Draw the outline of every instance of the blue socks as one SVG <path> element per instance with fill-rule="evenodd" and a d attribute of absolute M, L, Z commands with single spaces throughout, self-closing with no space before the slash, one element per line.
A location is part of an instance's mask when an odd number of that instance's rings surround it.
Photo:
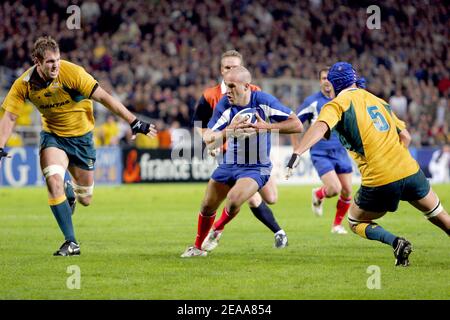
<path fill-rule="evenodd" d="M 372 224 L 367 225 L 366 229 L 365 227 L 365 232 L 367 239 L 380 241 L 381 242 L 394 246 L 394 243 L 397 238 L 398 237 L 394 235 L 384 229 L 380 226 L 372 223 Z"/>
<path fill-rule="evenodd" d="M 261 206 L 255 207 L 250 207 L 251 210 L 257 219 L 259 220 L 274 233 L 275 233 L 281 230 L 281 229 L 277 222 L 276 221 L 272 211 L 263 200 L 260 205 Z"/>
<path fill-rule="evenodd" d="M 67 241 L 71 241 L 76 243 L 74 232 L 74 228 L 73 227 L 71 213 L 72 215 L 71 209 L 67 200 L 64 195 L 64 201 L 58 204 L 53 205 L 50 203 L 50 207 L 56 219 L 59 226 Z"/>

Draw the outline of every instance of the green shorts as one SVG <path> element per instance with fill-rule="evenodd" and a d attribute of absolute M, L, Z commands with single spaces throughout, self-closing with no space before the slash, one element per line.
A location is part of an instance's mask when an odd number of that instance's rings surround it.
<path fill-rule="evenodd" d="M 393 212 L 397 210 L 400 200 L 405 201 L 415 201 L 423 198 L 430 192 L 430 185 L 421 168 L 417 173 L 385 185 L 376 187 L 371 187 L 361 186 L 357 192 L 355 198 L 355 203 L 363 210 L 375 212 L 384 212 L 388 211 Z"/>
<path fill-rule="evenodd" d="M 54 134 L 43 131 L 40 132 L 40 151 L 49 147 L 55 147 L 64 151 L 67 155 L 69 159 L 69 166 L 72 165 L 82 169 L 91 171 L 94 170 L 94 166 L 96 159 L 96 151 L 94 148 L 93 135 L 91 131 L 82 136 L 76 137 L 60 137 Z"/>

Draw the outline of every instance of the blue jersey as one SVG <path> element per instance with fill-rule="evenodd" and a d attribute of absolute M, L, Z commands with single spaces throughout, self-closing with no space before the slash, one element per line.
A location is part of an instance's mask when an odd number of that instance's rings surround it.
<path fill-rule="evenodd" d="M 309 121 L 312 125 L 316 121 L 323 106 L 327 103 L 332 100 L 324 95 L 321 91 L 320 91 L 306 98 L 304 102 L 297 109 L 296 113 L 301 122 Z M 335 149 L 342 149 L 343 147 L 336 134 L 332 130 L 329 140 L 322 139 L 315 144 L 311 149 L 311 153 L 321 153 L 328 150 Z"/>
<path fill-rule="evenodd" d="M 208 128 L 214 131 L 222 131 L 229 125 L 237 114 L 257 114 L 264 120 L 271 123 L 286 121 L 292 112 L 291 109 L 285 106 L 277 99 L 273 96 L 267 93 L 259 91 L 252 91 L 249 104 L 245 106 L 241 106 L 231 105 L 226 95 L 219 101 L 208 124 Z M 262 133 L 261 132 L 248 138 L 238 138 L 230 137 L 228 140 L 228 146 L 223 161 L 224 164 L 264 167 L 271 167 L 270 155 L 271 141 L 271 137 L 270 132 Z M 254 115 L 250 121 L 256 121 Z"/>

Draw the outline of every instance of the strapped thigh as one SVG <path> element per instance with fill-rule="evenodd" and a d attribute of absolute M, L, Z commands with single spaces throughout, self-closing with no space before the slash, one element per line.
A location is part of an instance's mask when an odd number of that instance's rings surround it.
<path fill-rule="evenodd" d="M 93 182 L 91 186 L 80 186 L 72 182 L 74 193 L 75 193 L 77 197 L 84 198 L 84 197 L 93 196 L 94 184 Z"/>
<path fill-rule="evenodd" d="M 423 211 L 425 218 L 429 219 L 436 216 L 442 212 L 443 211 L 443 207 L 438 197 L 437 202 L 437 203 L 432 210 L 427 211 Z"/>
<path fill-rule="evenodd" d="M 59 165 L 50 165 L 45 168 L 42 171 L 45 178 L 46 179 L 53 175 L 59 175 L 63 181 L 65 176 L 66 170 L 63 166 Z"/>

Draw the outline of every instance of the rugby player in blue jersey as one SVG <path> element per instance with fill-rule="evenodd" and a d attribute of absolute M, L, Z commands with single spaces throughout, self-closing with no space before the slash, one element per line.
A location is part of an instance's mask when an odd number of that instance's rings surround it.
<path fill-rule="evenodd" d="M 312 162 L 323 184 L 321 187 L 312 189 L 312 211 L 318 216 L 323 216 L 323 202 L 325 198 L 329 198 L 339 195 L 336 207 L 336 213 L 331 232 L 339 234 L 347 234 L 342 222 L 351 204 L 351 197 L 352 187 L 351 183 L 352 165 L 351 161 L 346 150 L 342 145 L 335 133 L 332 133 L 329 140 L 322 139 L 313 146 L 310 150 L 310 154 Z M 319 71 L 320 91 L 309 96 L 305 100 L 297 109 L 297 115 L 303 123 L 308 122 L 312 124 L 316 121 L 323 106 L 334 98 L 334 93 L 332 85 L 327 79 L 328 72 L 329 68 L 325 68 Z M 291 139 L 294 150 L 299 143 L 299 135 L 292 135 Z"/>
<path fill-rule="evenodd" d="M 181 257 L 207 256 L 207 251 L 202 249 L 202 243 L 204 248 L 213 248 L 216 241 L 213 235 L 205 240 L 214 222 L 217 208 L 226 199 L 221 220 L 215 226 L 220 227 L 233 219 L 239 211 L 242 204 L 246 202 L 251 196 L 265 185 L 269 179 L 272 167 L 270 159 L 270 135 L 272 131 L 283 133 L 298 133 L 302 131 L 303 127 L 300 121 L 290 109 L 282 104 L 274 97 L 262 91 L 254 91 L 250 90 L 251 76 L 248 70 L 242 66 L 238 66 L 225 74 L 226 95 L 220 100 L 215 109 L 212 117 L 204 134 L 204 140 L 209 148 L 217 148 L 228 138 L 228 148 L 219 165 L 213 173 L 207 187 L 198 218 L 198 230 L 194 245 L 187 248 Z M 209 242 L 204 246 L 203 241 Z M 243 114 L 251 116 L 246 118 Z"/>

